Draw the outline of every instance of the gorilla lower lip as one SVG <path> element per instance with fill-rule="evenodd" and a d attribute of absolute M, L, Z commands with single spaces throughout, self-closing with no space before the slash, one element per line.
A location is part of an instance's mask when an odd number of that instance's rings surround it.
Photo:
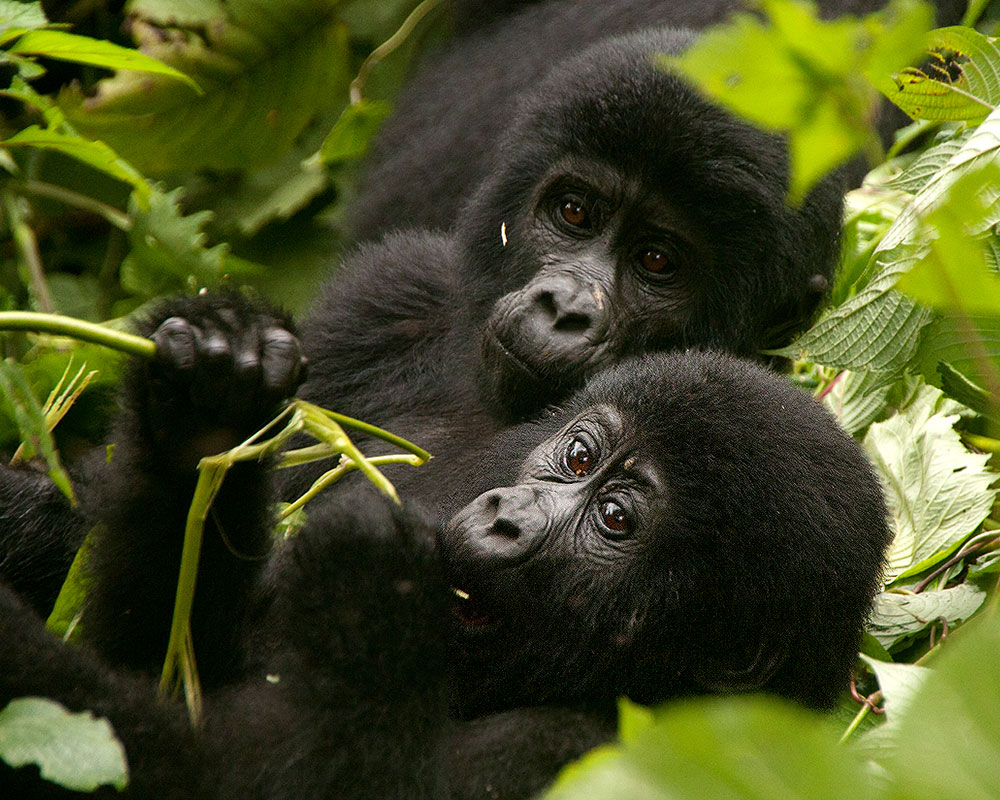
<path fill-rule="evenodd" d="M 535 380 L 539 380 L 540 376 L 537 370 L 530 365 L 521 357 L 509 349 L 494 332 L 489 332 L 489 336 L 492 342 L 506 360 L 517 368 L 522 373 Z"/>

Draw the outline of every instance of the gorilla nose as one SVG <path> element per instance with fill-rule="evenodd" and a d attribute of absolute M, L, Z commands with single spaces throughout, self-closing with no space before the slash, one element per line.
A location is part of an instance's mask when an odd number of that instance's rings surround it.
<path fill-rule="evenodd" d="M 488 491 L 475 500 L 463 515 L 463 525 L 467 545 L 481 555 L 507 559 L 524 557 L 532 550 L 546 526 L 546 514 L 539 504 L 539 497 L 531 487 L 521 485 Z"/>
<path fill-rule="evenodd" d="M 525 321 L 528 333 L 537 340 L 555 349 L 572 349 L 595 344 L 602 336 L 606 316 L 599 289 L 586 285 L 569 276 L 555 276 L 537 284 L 532 292 Z"/>

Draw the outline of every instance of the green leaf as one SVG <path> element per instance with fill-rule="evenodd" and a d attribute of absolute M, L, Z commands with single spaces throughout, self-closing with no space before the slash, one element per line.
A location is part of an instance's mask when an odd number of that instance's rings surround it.
<path fill-rule="evenodd" d="M 132 186 L 140 197 L 148 195 L 151 191 L 149 185 L 140 173 L 124 160 L 106 144 L 100 141 L 89 141 L 78 136 L 49 129 L 45 129 L 32 125 L 0 143 L 4 147 L 27 146 L 61 152 Z"/>
<path fill-rule="evenodd" d="M 248 169 L 277 162 L 291 147 L 317 114 L 346 101 L 346 89 L 352 73 L 346 28 L 336 20 L 337 0 L 289 0 L 264 5 L 256 0 L 202 0 L 188 3 L 133 3 L 129 27 L 141 51 L 188 74 L 203 89 L 204 95 L 196 96 L 186 87 L 158 76 L 123 72 L 98 84 L 96 96 L 86 98 L 77 87 L 64 90 L 59 101 L 71 122 L 84 134 L 107 142 L 148 175 L 200 169 Z"/>
<path fill-rule="evenodd" d="M 545 799 L 568 798 L 575 800 L 619 800 L 626 798 L 745 800 L 784 798 L 873 797 L 873 784 L 860 758 L 837 744 L 837 730 L 828 718 L 771 697 L 702 698 L 674 704 L 657 713 L 656 722 L 638 733 L 630 744 L 599 748 L 563 772 Z"/>
<path fill-rule="evenodd" d="M 941 379 L 941 387 L 947 395 L 982 415 L 1000 419 L 1000 398 L 993 395 L 957 370 L 953 365 L 943 362 L 939 362 L 938 369 Z"/>
<path fill-rule="evenodd" d="M 791 358 L 813 361 L 830 367 L 870 372 L 878 382 L 888 383 L 897 379 L 916 358 L 921 332 L 933 319 L 932 311 L 919 306 L 911 299 L 891 288 L 916 259 L 909 251 L 901 249 L 876 254 L 874 261 L 877 274 L 863 289 L 840 306 L 826 312 L 814 326 L 788 347 L 770 352 Z"/>
<path fill-rule="evenodd" d="M 205 246 L 206 237 L 201 228 L 212 217 L 211 212 L 203 211 L 184 216 L 178 204 L 183 191 L 180 187 L 168 193 L 154 192 L 150 197 L 148 210 L 143 210 L 134 202 L 129 209 L 134 223 L 129 233 L 132 250 L 121 266 L 121 284 L 130 292 L 145 297 L 152 297 L 184 289 L 191 291 L 199 288 L 216 286 L 222 278 L 228 246 L 223 243 L 210 248 Z"/>
<path fill-rule="evenodd" d="M 26 33 L 8 51 L 15 54 L 41 56 L 54 59 L 97 66 L 115 70 L 130 70 L 144 73 L 161 75 L 184 82 L 194 90 L 200 92 L 198 85 L 186 75 L 159 61 L 140 52 L 105 41 L 56 30 L 43 30 Z"/>
<path fill-rule="evenodd" d="M 924 152 L 906 169 L 899 175 L 887 183 L 888 186 L 911 194 L 915 194 L 922 190 L 938 173 L 945 169 L 951 159 L 958 153 L 968 140 L 970 133 L 966 131 L 934 146 Z"/>
<path fill-rule="evenodd" d="M 70 479 L 61 464 L 43 410 L 28 381 L 23 366 L 9 359 L 0 362 L 0 390 L 4 404 L 12 418 L 16 421 L 23 445 L 25 458 L 31 459 L 38 455 L 46 462 L 48 475 L 64 495 L 73 502 L 74 496 Z"/>
<path fill-rule="evenodd" d="M 859 73 L 877 73 L 898 69 L 911 62 L 919 55 L 921 34 L 931 27 L 931 12 L 926 4 L 897 0 L 884 11 L 859 20 L 846 17 L 831 21 L 818 20 L 814 4 L 783 0 L 764 0 L 761 5 L 771 24 L 748 14 L 735 15 L 728 24 L 708 29 L 684 55 L 663 61 L 732 111 L 764 127 L 784 132 L 788 137 L 791 160 L 790 198 L 795 202 L 830 169 L 862 149 L 879 149 L 869 122 L 875 110 L 876 93 Z"/>
<path fill-rule="evenodd" d="M 91 792 L 104 785 L 112 785 L 122 790 L 128 784 L 128 769 L 124 750 L 107 719 L 94 717 L 90 712 L 70 713 L 63 706 L 49 699 L 34 697 L 13 699 L 0 713 L 0 758 L 14 768 L 37 763 L 43 778 L 75 791 Z"/>
<path fill-rule="evenodd" d="M 634 743 L 655 721 L 655 715 L 652 709 L 633 702 L 625 698 L 621 698 L 618 703 L 619 720 L 618 733 L 620 739 L 625 745 Z"/>
<path fill-rule="evenodd" d="M 1000 317 L 969 316 L 950 314 L 940 314 L 924 331 L 918 351 L 917 361 L 925 378 L 936 381 L 943 363 L 950 364 L 952 369 L 961 373 L 967 380 L 984 387 L 990 386 L 1000 370 Z"/>
<path fill-rule="evenodd" d="M 894 250 L 901 244 L 927 244 L 929 238 L 926 231 L 921 225 L 921 219 L 925 218 L 945 200 L 952 186 L 966 175 L 985 168 L 1000 156 L 1000 112 L 993 112 L 963 141 L 962 145 L 914 198 L 912 203 L 897 219 L 878 246 L 877 252 Z"/>
<path fill-rule="evenodd" d="M 987 314 L 1000 316 L 1000 276 L 988 269 L 982 238 L 969 233 L 991 226 L 997 197 L 996 188 L 1000 181 L 1000 165 L 990 161 L 974 172 L 966 172 L 953 183 L 939 205 L 924 217 L 923 223 L 929 230 L 930 242 L 923 255 L 911 269 L 900 277 L 896 287 L 922 304 L 936 309 L 966 314 Z"/>
<path fill-rule="evenodd" d="M 970 584 L 964 583 L 953 588 L 936 591 L 928 591 L 917 594 L 903 594 L 891 592 L 880 593 L 876 598 L 868 630 L 887 650 L 894 648 L 943 619 L 950 625 L 968 619 L 979 609 L 985 599 L 985 592 Z"/>
<path fill-rule="evenodd" d="M 324 163 L 330 165 L 360 158 L 367 153 L 371 140 L 390 110 L 389 103 L 363 100 L 346 108 L 321 146 L 320 155 Z"/>
<path fill-rule="evenodd" d="M 968 624 L 955 634 L 935 664 L 935 668 L 902 716 L 897 732 L 898 746 L 887 753 L 883 763 L 890 773 L 891 797 L 901 800 L 995 800 L 1000 782 L 1000 683 L 997 679 L 997 654 L 1000 650 L 1000 622 L 995 613 Z"/>
<path fill-rule="evenodd" d="M 887 556 L 886 582 L 891 583 L 919 564 L 925 570 L 974 531 L 988 514 L 997 494 L 997 488 L 990 488 L 998 477 L 985 466 L 990 457 L 967 452 L 952 426 L 957 419 L 956 404 L 945 400 L 939 390 L 924 385 L 910 406 L 887 421 L 873 424 L 865 437 L 864 445 L 880 474 L 896 532 Z"/>
<path fill-rule="evenodd" d="M 20 35 L 20 32 L 44 27 L 49 23 L 39 0 L 31 2 L 24 2 L 24 0 L 0 0 L 0 43 L 10 38 L 7 34 Z"/>
<path fill-rule="evenodd" d="M 832 387 L 823 397 L 823 405 L 831 412 L 846 431 L 853 436 L 864 430 L 874 421 L 885 412 L 886 399 L 891 389 L 876 373 L 844 371 L 836 380 Z"/>
<path fill-rule="evenodd" d="M 860 659 L 870 667 L 875 674 L 884 698 L 887 719 L 894 721 L 911 703 L 914 695 L 927 678 L 931 671 L 927 668 L 912 664 L 896 663 L 877 660 L 861 654 Z"/>
<path fill-rule="evenodd" d="M 95 537 L 96 528 L 90 531 L 76 554 L 49 616 L 46 621 L 46 627 L 50 632 L 66 641 L 74 641 L 80 633 L 78 624 L 86 597 L 89 585 L 86 561 Z"/>
<path fill-rule="evenodd" d="M 956 121 L 979 122 L 1000 105 L 1000 53 L 993 38 L 987 37 L 970 27 L 956 26 L 934 30 L 929 37 L 930 66 L 926 68 L 907 68 L 887 82 L 878 84 L 886 96 L 912 118 L 939 121 Z"/>

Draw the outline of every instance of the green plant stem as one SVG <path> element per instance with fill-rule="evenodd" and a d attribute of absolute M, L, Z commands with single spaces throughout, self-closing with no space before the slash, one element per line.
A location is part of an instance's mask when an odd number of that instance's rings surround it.
<path fill-rule="evenodd" d="M 839 741 L 843 743 L 854 733 L 863 721 L 872 710 L 882 699 L 882 693 L 880 689 L 866 697 L 866 701 L 863 705 L 841 737 Z"/>
<path fill-rule="evenodd" d="M 312 499 L 346 474 L 360 468 L 356 462 L 349 460 L 345 460 L 318 478 L 306 492 L 280 512 L 279 519 L 285 519 L 308 503 Z M 413 466 L 419 466 L 424 462 L 414 455 L 386 455 L 384 456 L 377 456 L 366 459 L 369 464 L 376 467 L 397 464 L 407 464 Z"/>
<path fill-rule="evenodd" d="M 969 0 L 967 8 L 960 24 L 966 26 L 973 27 L 980 17 L 985 9 L 989 4 L 990 0 Z"/>
<path fill-rule="evenodd" d="M 12 190 L 31 194 L 55 200 L 102 217 L 112 225 L 123 231 L 129 231 L 132 226 L 131 220 L 126 214 L 111 206 L 74 191 L 49 183 L 30 179 L 23 181 L 11 181 L 8 185 Z"/>
<path fill-rule="evenodd" d="M 0 312 L 0 331 L 11 330 L 18 330 L 67 336 L 105 346 L 131 355 L 149 358 L 155 354 L 155 344 L 150 340 L 136 335 L 114 330 L 105 326 L 62 315 L 22 311 Z"/>
<path fill-rule="evenodd" d="M 18 200 L 8 192 L 3 192 L 4 203 L 14 240 L 21 259 L 28 273 L 29 280 L 39 305 L 44 313 L 54 312 L 55 306 L 45 276 L 36 238 L 32 229 L 25 221 L 18 205 Z"/>
<path fill-rule="evenodd" d="M 421 20 L 434 9 L 441 4 L 442 0 L 423 0 L 409 15 L 393 35 L 369 54 L 360 67 L 356 76 L 351 82 L 349 88 L 350 104 L 355 105 L 361 101 L 363 89 L 369 72 L 382 60 L 399 47 L 412 33 Z"/>
<path fill-rule="evenodd" d="M 316 407 L 325 415 L 344 427 L 351 428 L 384 440 L 416 455 L 424 461 L 428 460 L 432 457 L 430 453 L 409 441 L 376 426 L 332 411 Z"/>
<path fill-rule="evenodd" d="M 179 670 L 186 671 L 192 669 L 183 656 L 187 650 L 186 638 L 188 634 L 205 521 L 211 504 L 221 485 L 226 470 L 214 467 L 200 471 L 198 480 L 186 522 L 175 601 L 166 654 L 159 686 L 160 692 L 165 694 L 175 682 Z M 196 710 L 189 706 L 193 716 Z"/>

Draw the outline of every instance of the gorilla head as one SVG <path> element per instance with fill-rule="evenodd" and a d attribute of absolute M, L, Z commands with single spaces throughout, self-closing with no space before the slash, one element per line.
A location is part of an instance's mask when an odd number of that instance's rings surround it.
<path fill-rule="evenodd" d="M 483 347 L 488 396 L 522 404 L 515 414 L 573 389 L 590 373 L 626 355 L 704 344 L 746 356 L 778 343 L 808 319 L 821 298 L 836 259 L 841 203 L 838 179 L 831 179 L 814 189 L 800 209 L 787 206 L 788 164 L 783 140 L 747 125 L 708 101 L 656 63 L 657 54 L 677 54 L 692 41 L 691 33 L 662 29 L 607 40 L 560 64 L 523 106 L 496 155 L 493 169 L 462 212 L 458 228 L 468 289 L 485 324 Z"/>
<path fill-rule="evenodd" d="M 625 694 L 644 704 L 691 692 L 768 689 L 812 705 L 829 706 L 846 684 L 890 536 L 879 486 L 862 453 L 814 400 L 762 368 L 718 354 L 673 354 L 628 361 L 590 381 L 566 409 L 540 423 L 517 425 L 486 450 L 492 455 L 531 451 L 507 487 L 487 490 L 456 515 L 441 538 L 451 578 L 456 589 L 455 705 L 466 714 L 524 703 L 609 699 Z"/>

